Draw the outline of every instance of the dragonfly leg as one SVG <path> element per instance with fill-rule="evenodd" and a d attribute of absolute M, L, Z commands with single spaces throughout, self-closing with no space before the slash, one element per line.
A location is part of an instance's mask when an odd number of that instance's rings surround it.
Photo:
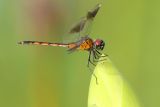
<path fill-rule="evenodd" d="M 96 59 L 102 58 L 100 57 L 104 57 L 104 58 L 108 56 L 109 55 L 105 55 L 101 56 L 103 55 L 97 50 L 95 50 L 94 53 L 96 55 L 93 55 L 99 57 Z M 97 61 L 98 62 L 103 61 L 108 59 L 102 59 Z M 96 58 L 96 57 L 95 56 L 95 58 Z"/>
<path fill-rule="evenodd" d="M 109 55 L 105 54 L 102 56 L 102 53 L 101 53 L 97 50 L 95 48 L 96 53 L 100 55 L 100 57 L 107 57 Z"/>
<path fill-rule="evenodd" d="M 93 69 L 92 70 L 89 66 L 89 62 L 90 63 L 92 62 L 88 61 L 88 65 L 89 70 L 93 76 L 94 76 L 96 80 L 96 84 L 98 84 L 98 79 L 96 75 L 94 74 Z M 91 50 L 89 55 L 90 57 L 91 55 Z M 94 59 L 94 56 L 93 57 Z M 95 64 L 94 63 L 94 65 L 95 65 Z"/>
<path fill-rule="evenodd" d="M 92 54 L 93 52 L 93 62 L 98 62 L 99 56 L 98 57 L 96 53 L 93 49 Z"/>
<path fill-rule="evenodd" d="M 88 68 L 90 63 L 91 64 L 94 66 L 97 66 L 92 62 L 90 56 L 91 58 L 91 51 L 89 51 L 88 64 Z"/>
<path fill-rule="evenodd" d="M 79 32 L 79 37 L 81 37 L 81 30 L 82 30 L 84 26 L 82 22 L 80 25 Z M 79 38 L 78 37 L 78 39 L 79 39 Z"/>
<path fill-rule="evenodd" d="M 95 59 L 94 57 L 94 62 L 100 62 L 108 59 L 104 59 L 98 60 L 101 56 L 98 56 L 98 59 Z"/>

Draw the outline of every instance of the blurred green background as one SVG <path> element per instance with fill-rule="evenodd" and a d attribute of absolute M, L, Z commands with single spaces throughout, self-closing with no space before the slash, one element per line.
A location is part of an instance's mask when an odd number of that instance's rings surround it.
<path fill-rule="evenodd" d="M 34 40 L 55 42 L 59 42 L 62 40 L 62 36 L 67 36 L 65 32 L 77 21 L 86 14 L 86 12 L 98 3 L 102 3 L 101 9 L 96 17 L 92 28 L 91 37 L 96 38 L 102 38 L 107 44 L 103 53 L 107 53 L 116 66 L 133 89 L 142 107 L 160 107 L 159 98 L 160 100 L 160 84 L 159 86 L 160 78 L 160 31 L 160 0 L 135 0 L 133 1 L 125 0 L 52 0 L 0 0 L 0 58 L 0 107 L 87 107 L 88 88 L 91 74 L 86 66 L 87 64 L 88 52 L 76 52 L 72 54 L 67 53 L 66 49 L 57 47 L 31 46 L 23 46 L 17 45 L 17 42 L 23 40 Z"/>

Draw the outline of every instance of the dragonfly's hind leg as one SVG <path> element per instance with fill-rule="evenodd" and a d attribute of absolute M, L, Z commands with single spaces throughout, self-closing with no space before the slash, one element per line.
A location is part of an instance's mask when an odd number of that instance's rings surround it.
<path fill-rule="evenodd" d="M 92 51 L 89 51 L 88 63 L 88 67 L 90 71 L 95 78 L 96 80 L 96 84 L 98 84 L 98 80 L 96 75 L 94 74 L 93 69 L 91 69 L 89 65 L 90 63 L 95 66 L 97 65 L 93 64 L 95 63 L 91 61 L 91 59 Z M 93 57 L 94 59 L 94 56 Z"/>

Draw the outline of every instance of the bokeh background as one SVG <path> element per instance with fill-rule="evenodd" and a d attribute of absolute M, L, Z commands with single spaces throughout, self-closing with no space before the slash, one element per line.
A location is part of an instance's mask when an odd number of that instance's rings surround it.
<path fill-rule="evenodd" d="M 95 19 L 90 36 L 94 38 L 102 38 L 107 44 L 103 53 L 107 53 L 123 76 L 128 82 L 134 91 L 142 107 L 160 107 L 159 98 L 160 100 L 160 4 L 160 0 L 136 0 L 132 1 L 126 0 L 0 0 L 0 77 L 0 107 L 86 107 L 87 103 L 88 91 L 91 74 L 86 66 L 87 64 L 88 52 L 77 52 L 70 54 L 67 53 L 66 49 L 57 47 L 33 46 L 21 46 L 17 44 L 18 41 L 25 40 L 34 40 L 54 42 L 62 42 L 62 36 L 67 36 L 66 31 L 76 22 L 90 9 L 98 3 L 102 3 L 102 6 L 98 14 Z"/>

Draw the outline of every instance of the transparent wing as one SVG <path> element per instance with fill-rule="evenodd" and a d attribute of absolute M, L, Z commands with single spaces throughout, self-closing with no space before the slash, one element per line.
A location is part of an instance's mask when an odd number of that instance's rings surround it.
<path fill-rule="evenodd" d="M 84 17 L 76 24 L 71 28 L 69 32 L 70 34 L 75 33 L 79 33 L 83 32 L 84 33 L 88 33 L 87 29 L 88 31 L 90 26 L 91 28 L 91 25 L 97 13 L 101 6 L 101 4 L 97 4 L 94 8 L 88 11 L 85 17 Z M 86 35 L 81 35 L 84 36 Z"/>
<path fill-rule="evenodd" d="M 76 41 L 81 39 L 81 37 L 85 37 L 89 35 L 90 34 L 93 21 L 101 6 L 101 4 L 97 4 L 94 8 L 88 11 L 85 17 L 82 17 L 80 21 L 73 26 L 69 31 L 69 36 L 64 38 L 65 40 L 64 39 L 65 43 L 67 40 L 67 42 L 73 40 L 71 41 Z"/>
<path fill-rule="evenodd" d="M 86 17 L 83 17 L 82 19 L 71 28 L 69 32 L 70 34 L 74 33 L 78 33 L 83 30 L 83 29 L 85 25 L 87 20 Z"/>

